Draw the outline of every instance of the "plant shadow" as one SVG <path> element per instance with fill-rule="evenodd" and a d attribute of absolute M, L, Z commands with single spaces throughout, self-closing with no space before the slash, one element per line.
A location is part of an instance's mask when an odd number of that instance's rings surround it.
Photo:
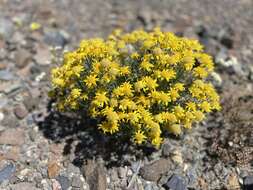
<path fill-rule="evenodd" d="M 81 167 L 86 160 L 91 159 L 95 159 L 102 158 L 105 162 L 106 167 L 129 165 L 134 161 L 138 159 L 142 159 L 146 156 L 151 154 L 157 150 L 150 146 L 137 146 L 132 143 L 129 137 L 122 133 L 118 133 L 114 135 L 105 135 L 100 132 L 97 128 L 97 121 L 91 118 L 85 113 L 72 114 L 68 113 L 62 113 L 55 111 L 52 107 L 53 102 L 52 101 L 48 103 L 47 110 L 47 114 L 41 121 L 37 122 L 39 129 L 45 137 L 55 143 L 65 143 L 64 148 L 63 155 L 66 156 L 71 154 L 75 155 L 73 159 L 71 159 L 74 165 Z"/>

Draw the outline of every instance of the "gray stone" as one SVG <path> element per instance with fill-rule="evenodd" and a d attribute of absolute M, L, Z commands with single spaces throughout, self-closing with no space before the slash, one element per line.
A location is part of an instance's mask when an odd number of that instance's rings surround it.
<path fill-rule="evenodd" d="M 24 105 L 17 105 L 16 107 L 15 105 L 14 112 L 14 113 L 18 119 L 22 119 L 26 117 L 28 113 L 28 112 L 25 107 Z"/>
<path fill-rule="evenodd" d="M 80 169 L 71 163 L 69 165 L 68 163 L 67 172 L 67 173 L 71 173 L 78 174 L 80 173 Z"/>
<path fill-rule="evenodd" d="M 82 187 L 83 182 L 82 181 L 79 176 L 74 176 L 72 180 L 72 186 L 74 187 L 78 187 L 78 188 Z"/>
<path fill-rule="evenodd" d="M 165 143 L 162 148 L 162 155 L 166 157 L 167 157 L 171 154 L 172 150 L 172 148 L 170 144 L 166 143 Z"/>
<path fill-rule="evenodd" d="M 252 190 L 253 188 L 253 176 L 248 176 L 244 178 L 243 181 L 244 190 Z"/>
<path fill-rule="evenodd" d="M 9 72 L 11 71 L 5 70 L 0 70 L 0 80 L 5 80 L 6 81 L 13 80 L 15 78 L 13 74 L 14 73 Z"/>
<path fill-rule="evenodd" d="M 156 161 L 151 164 L 147 164 L 143 166 L 140 170 L 140 175 L 145 179 L 149 181 L 158 181 L 161 176 L 165 173 L 168 172 L 171 167 L 171 160 L 162 158 Z"/>
<path fill-rule="evenodd" d="M 127 169 L 123 167 L 120 167 L 118 170 L 118 174 L 120 178 L 122 178 L 126 177 L 127 171 Z"/>
<path fill-rule="evenodd" d="M 56 176 L 56 180 L 60 183 L 62 190 L 68 190 L 69 186 L 70 188 L 71 183 L 69 179 L 65 176 L 61 176 L 61 175 L 57 177 Z"/>
<path fill-rule="evenodd" d="M 66 36 L 65 33 L 64 33 L 60 31 L 49 31 L 47 32 L 46 33 L 44 39 L 44 41 L 48 44 L 52 46 L 60 46 L 62 47 L 66 45 L 68 41 L 65 37 Z"/>
<path fill-rule="evenodd" d="M 11 21 L 11 20 L 4 18 L 0 18 L 0 39 L 2 38 L 6 40 L 10 40 L 14 32 L 14 26 L 12 22 Z"/>
<path fill-rule="evenodd" d="M 15 165 L 12 163 L 10 163 L 1 170 L 0 171 L 0 183 L 1 183 L 5 180 L 7 180 L 11 178 L 14 173 L 15 173 L 16 169 Z"/>
<path fill-rule="evenodd" d="M 23 49 L 19 49 L 15 54 L 15 59 L 14 57 L 16 65 L 19 68 L 24 68 L 27 64 L 28 66 L 28 64 L 31 59 L 31 55 L 28 51 Z"/>
<path fill-rule="evenodd" d="M 40 190 L 34 186 L 34 184 L 26 182 L 22 182 L 17 184 L 11 185 L 11 190 Z"/>
<path fill-rule="evenodd" d="M 85 177 L 87 182 L 88 182 L 90 189 L 95 190 L 106 190 L 107 183 L 106 178 L 106 171 L 102 164 L 103 163 L 96 163 L 93 161 L 88 159 L 87 164 L 84 165 L 83 169 L 83 173 Z"/>
<path fill-rule="evenodd" d="M 0 144 L 13 145 L 22 145 L 24 143 L 25 139 L 25 135 L 23 130 L 22 129 L 10 128 L 11 129 L 6 129 L 6 130 L 0 133 Z"/>
<path fill-rule="evenodd" d="M 166 184 L 164 184 L 165 189 L 170 190 L 187 190 L 187 188 L 183 179 L 183 178 L 175 174 L 173 174 L 171 178 L 170 178 Z"/>

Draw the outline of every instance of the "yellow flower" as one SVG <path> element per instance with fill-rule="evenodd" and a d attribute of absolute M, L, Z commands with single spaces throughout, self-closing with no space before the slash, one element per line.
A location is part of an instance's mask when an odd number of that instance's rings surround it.
<path fill-rule="evenodd" d="M 205 117 L 206 116 L 202 113 L 204 112 L 202 112 L 198 110 L 199 111 L 196 111 L 193 113 L 196 121 L 202 121 Z"/>
<path fill-rule="evenodd" d="M 126 109 L 132 110 L 136 109 L 136 104 L 132 101 L 129 99 L 125 99 L 127 98 L 123 99 L 120 101 L 120 104 L 119 108 L 123 110 L 128 110 Z"/>
<path fill-rule="evenodd" d="M 87 77 L 84 81 L 87 87 L 90 88 L 97 86 L 96 85 L 97 80 L 98 80 L 96 75 L 91 75 L 87 76 Z"/>
<path fill-rule="evenodd" d="M 139 131 L 135 132 L 134 137 L 134 141 L 138 144 L 142 144 L 145 140 L 147 137 L 145 136 L 143 131 L 137 130 Z"/>
<path fill-rule="evenodd" d="M 200 105 L 199 103 L 199 107 L 200 107 L 202 111 L 206 112 L 210 112 L 211 110 L 211 106 L 207 101 L 203 101 Z"/>
<path fill-rule="evenodd" d="M 32 22 L 30 25 L 30 29 L 33 31 L 37 30 L 41 28 L 41 25 L 40 24 L 36 22 Z"/>
<path fill-rule="evenodd" d="M 106 96 L 106 92 L 97 92 L 93 101 L 94 104 L 100 107 L 102 107 L 107 104 L 109 100 Z"/>
<path fill-rule="evenodd" d="M 168 130 L 170 132 L 177 136 L 181 134 L 182 132 L 181 128 L 179 124 L 174 124 L 170 125 L 167 125 L 166 127 Z"/>
<path fill-rule="evenodd" d="M 58 78 L 53 78 L 52 81 L 53 86 L 54 86 L 58 87 L 56 86 L 63 87 L 65 86 L 65 82 L 64 79 Z"/>
<path fill-rule="evenodd" d="M 112 123 L 117 123 L 119 119 L 119 117 L 117 113 L 113 110 L 114 109 L 110 107 L 106 107 L 102 112 L 105 117 L 106 115 L 107 120 Z"/>
<path fill-rule="evenodd" d="M 144 60 L 144 61 L 141 62 L 140 67 L 142 69 L 146 71 L 151 71 L 151 69 L 155 66 L 153 64 L 149 63 L 149 62 Z"/>
<path fill-rule="evenodd" d="M 103 132 L 112 134 L 127 128 L 132 135 L 133 140 L 137 145 L 148 141 L 158 148 L 162 142 L 163 128 L 176 135 L 182 134 L 182 127 L 187 128 L 191 128 L 194 123 L 205 119 L 205 113 L 214 110 L 220 110 L 220 98 L 213 85 L 205 80 L 215 67 L 211 57 L 203 52 L 203 48 L 197 40 L 191 40 L 179 37 L 169 32 L 163 32 L 158 28 L 151 32 L 147 32 L 140 30 L 125 34 L 118 30 L 114 31 L 107 39 L 96 38 L 81 41 L 80 46 L 75 50 L 64 54 L 62 65 L 52 69 L 52 89 L 49 93 L 51 97 L 56 99 L 56 107 L 61 111 L 74 111 L 81 112 L 86 109 L 90 116 L 101 122 L 98 126 Z"/>
<path fill-rule="evenodd" d="M 208 76 L 208 73 L 205 69 L 205 68 L 199 66 L 199 67 L 194 68 L 193 71 L 194 76 L 197 77 L 204 78 Z"/>
<path fill-rule="evenodd" d="M 123 66 L 125 67 L 121 67 L 120 70 L 120 74 L 124 76 L 125 75 L 129 75 L 130 73 L 129 66 Z"/>
<path fill-rule="evenodd" d="M 119 128 L 118 124 L 114 123 L 107 122 L 103 122 L 103 123 L 98 125 L 100 130 L 101 128 L 105 134 L 106 133 L 108 132 L 112 134 L 118 131 L 119 129 Z"/>
<path fill-rule="evenodd" d="M 171 70 L 164 70 L 160 72 L 160 76 L 167 81 L 168 81 L 175 78 L 176 76 L 176 72 L 174 70 L 170 69 Z"/>
<path fill-rule="evenodd" d="M 157 148 L 159 148 L 163 140 L 161 137 L 157 137 L 153 139 L 152 140 L 151 142 L 152 144 L 153 145 Z"/>
<path fill-rule="evenodd" d="M 80 65 L 76 65 L 78 66 L 74 66 L 73 69 L 73 73 L 78 77 L 80 77 L 81 72 L 84 70 L 84 67 Z"/>
<path fill-rule="evenodd" d="M 136 82 L 135 82 L 134 86 L 136 91 L 139 92 L 143 89 L 145 88 L 145 83 L 142 81 L 138 81 Z"/>
<path fill-rule="evenodd" d="M 187 102 L 186 104 L 186 108 L 189 110 L 194 111 L 196 110 L 196 104 L 193 102 Z"/>
<path fill-rule="evenodd" d="M 132 95 L 133 97 L 132 85 L 128 82 L 126 82 L 122 84 L 121 87 L 121 91 L 123 95 L 131 97 Z"/>
<path fill-rule="evenodd" d="M 158 85 L 156 82 L 156 80 L 151 78 L 152 77 L 147 76 L 145 77 L 143 78 L 145 79 L 143 79 L 146 85 L 150 90 L 154 90 Z"/>
<path fill-rule="evenodd" d="M 75 88 L 71 90 L 71 96 L 70 94 L 71 98 L 76 99 L 80 97 L 81 93 L 81 89 Z"/>

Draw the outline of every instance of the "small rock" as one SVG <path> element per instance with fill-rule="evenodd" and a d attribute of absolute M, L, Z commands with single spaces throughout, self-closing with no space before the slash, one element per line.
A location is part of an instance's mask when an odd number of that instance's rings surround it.
<path fill-rule="evenodd" d="M 75 187 L 80 188 L 82 186 L 83 182 L 81 181 L 80 177 L 76 176 L 74 176 L 72 180 L 72 186 Z"/>
<path fill-rule="evenodd" d="M 27 64 L 28 66 L 28 64 L 31 59 L 31 54 L 27 51 L 23 49 L 20 49 L 16 52 L 15 57 L 15 62 L 18 68 L 24 68 Z"/>
<path fill-rule="evenodd" d="M 243 181 L 244 190 L 252 190 L 253 188 L 253 176 L 248 176 L 244 178 Z"/>
<path fill-rule="evenodd" d="M 14 173 L 15 173 L 16 169 L 15 165 L 12 163 L 10 163 L 1 170 L 0 171 L 0 183 L 1 183 L 5 180 L 7 180 L 11 178 Z"/>
<path fill-rule="evenodd" d="M 226 189 L 240 189 L 240 186 L 239 181 L 236 174 L 232 173 L 234 174 L 231 174 L 228 178 L 226 187 L 228 188 Z"/>
<path fill-rule="evenodd" d="M 49 178 L 54 178 L 58 175 L 60 168 L 60 167 L 57 162 L 53 161 L 49 163 L 48 166 L 48 174 Z"/>
<path fill-rule="evenodd" d="M 26 182 L 22 182 L 20 183 L 11 185 L 11 190 L 40 190 L 34 186 L 34 184 Z"/>
<path fill-rule="evenodd" d="M 9 81 L 9 80 L 13 80 L 15 78 L 13 74 L 14 73 L 9 72 L 11 71 L 4 70 L 0 70 L 0 80 Z"/>
<path fill-rule="evenodd" d="M 6 40 L 10 40 L 14 32 L 14 26 L 12 22 L 11 21 L 11 20 L 5 18 L 1 18 L 0 21 L 0 39 L 2 38 Z"/>
<path fill-rule="evenodd" d="M 182 154 L 179 150 L 175 150 L 172 154 L 171 158 L 174 162 L 179 164 L 183 164 L 183 159 Z"/>
<path fill-rule="evenodd" d="M 95 163 L 94 161 L 90 160 L 89 159 L 83 168 L 83 172 L 89 185 L 90 189 L 95 190 L 106 190 L 107 184 L 106 177 L 106 173 L 105 169 L 102 165 L 101 163 Z"/>
<path fill-rule="evenodd" d="M 48 65 L 50 63 L 51 59 L 51 54 L 49 49 L 48 48 L 48 47 L 40 45 L 37 49 L 37 52 L 35 56 L 36 63 L 38 63 L 40 65 Z"/>
<path fill-rule="evenodd" d="M 66 36 L 64 31 L 64 33 L 60 31 L 49 31 L 45 33 L 44 41 L 48 44 L 52 46 L 57 46 L 64 47 L 68 42 L 69 41 L 65 38 Z"/>
<path fill-rule="evenodd" d="M 14 113 L 18 119 L 22 119 L 26 117 L 28 113 L 28 112 L 25 107 L 24 105 L 17 105 L 16 107 L 15 105 L 14 112 Z"/>
<path fill-rule="evenodd" d="M 61 185 L 60 184 L 57 180 L 53 179 L 52 180 L 52 190 L 61 190 Z"/>
<path fill-rule="evenodd" d="M 140 175 L 145 179 L 149 181 L 158 181 L 162 174 L 163 174 L 169 171 L 171 165 L 171 161 L 169 159 L 165 159 L 163 158 L 161 159 L 156 161 L 151 164 L 143 166 L 140 170 Z"/>
<path fill-rule="evenodd" d="M 221 77 L 218 73 L 214 72 L 212 72 L 211 75 L 213 82 L 214 86 L 219 87 L 223 86 L 222 85 L 222 81 L 223 82 Z"/>
<path fill-rule="evenodd" d="M 170 144 L 166 143 L 165 143 L 162 148 L 162 155 L 166 157 L 167 157 L 171 154 L 172 148 Z"/>
<path fill-rule="evenodd" d="M 127 168 L 123 167 L 120 167 L 118 170 L 118 174 L 120 178 L 124 178 L 126 176 L 127 172 Z"/>
<path fill-rule="evenodd" d="M 0 112 L 0 120 L 1 122 L 4 118 L 4 113 Z"/>
<path fill-rule="evenodd" d="M 138 15 L 137 18 L 137 19 L 141 21 L 142 23 L 146 28 L 146 29 L 150 29 L 152 22 L 152 16 L 150 11 L 145 8 L 141 10 L 140 10 Z"/>
<path fill-rule="evenodd" d="M 166 184 L 164 184 L 164 188 L 170 190 L 187 190 L 187 188 L 183 179 L 183 178 L 175 174 L 173 174 L 171 178 L 170 178 Z"/>
<path fill-rule="evenodd" d="M 29 132 L 29 136 L 32 142 L 33 141 L 34 142 L 36 140 L 37 132 L 34 130 L 30 130 Z"/>
<path fill-rule="evenodd" d="M 7 64 L 5 63 L 0 63 L 0 70 L 5 70 L 7 68 Z"/>
<path fill-rule="evenodd" d="M 79 174 L 80 173 L 80 169 L 71 163 L 69 165 L 68 163 L 67 171 L 70 175 L 72 173 L 75 174 Z"/>
<path fill-rule="evenodd" d="M 56 180 L 60 183 L 62 190 L 68 190 L 69 186 L 70 188 L 71 183 L 69 179 L 67 177 L 63 176 L 60 176 L 56 177 Z"/>
<path fill-rule="evenodd" d="M 24 131 L 21 129 L 9 128 L 11 129 L 8 129 L 0 133 L 0 144 L 15 145 L 22 145 L 24 143 L 25 137 Z"/>
<path fill-rule="evenodd" d="M 0 158 L 1 156 L 4 160 L 10 160 L 17 161 L 19 160 L 19 156 L 20 150 L 19 146 L 13 146 L 9 151 L 3 154 L 0 154 Z M 1 158 L 0 159 L 1 161 Z"/>
<path fill-rule="evenodd" d="M 221 30 L 219 33 L 218 37 L 220 41 L 220 43 L 224 46 L 229 49 L 232 49 L 234 45 L 233 33 L 230 29 L 230 31 L 226 30 Z"/>

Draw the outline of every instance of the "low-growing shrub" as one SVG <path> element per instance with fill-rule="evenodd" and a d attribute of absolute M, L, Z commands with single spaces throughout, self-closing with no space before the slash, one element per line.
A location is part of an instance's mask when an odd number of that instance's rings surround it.
<path fill-rule="evenodd" d="M 141 144 L 145 142 L 149 142 L 158 148 L 163 139 L 162 131 L 166 130 L 178 136 L 183 130 L 191 128 L 193 123 L 201 121 L 205 118 L 205 113 L 220 109 L 219 98 L 212 84 L 206 80 L 207 76 L 214 70 L 214 65 L 211 57 L 207 54 L 203 52 L 203 47 L 197 41 L 175 36 L 173 33 L 163 32 L 159 29 L 155 29 L 150 33 L 140 30 L 124 34 L 118 30 L 115 31 L 105 40 L 98 38 L 81 41 L 79 48 L 74 51 L 65 53 L 62 65 L 52 70 L 52 90 L 49 94 L 56 99 L 57 108 L 61 111 L 79 111 L 86 110 L 90 116 L 98 121 L 98 128 L 105 133 L 113 134 L 124 130 L 132 135 L 134 142 Z"/>

